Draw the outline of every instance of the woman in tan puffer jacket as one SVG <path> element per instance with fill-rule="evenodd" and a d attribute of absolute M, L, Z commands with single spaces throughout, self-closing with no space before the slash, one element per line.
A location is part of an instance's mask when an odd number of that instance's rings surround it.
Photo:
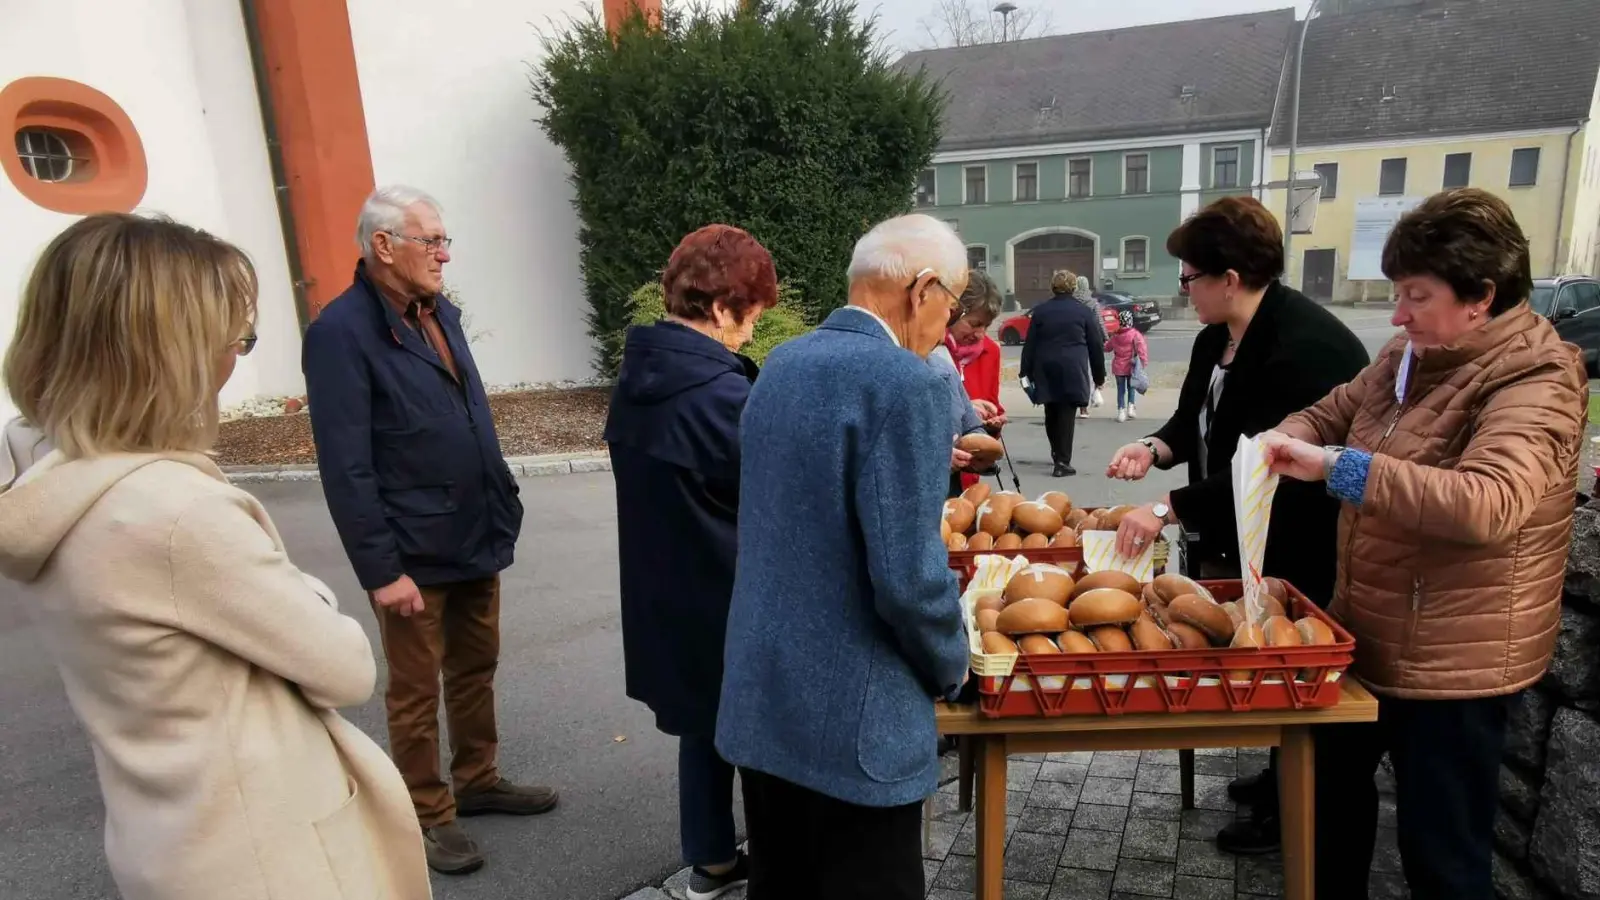
<path fill-rule="evenodd" d="M 1489 900 L 1498 771 L 1511 697 L 1544 674 L 1556 640 L 1588 385 L 1579 353 L 1527 306 L 1531 283 L 1528 243 L 1505 201 L 1478 189 L 1461 189 L 1434 195 L 1398 222 L 1383 250 L 1383 269 L 1399 292 L 1392 323 L 1404 329 L 1358 377 L 1264 436 L 1275 472 L 1302 480 L 1327 480 L 1329 492 L 1344 501 L 1339 528 L 1339 569 L 1331 611 L 1357 638 L 1353 673 L 1380 698 L 1378 723 L 1329 727 L 1317 735 L 1317 897 L 1365 899 L 1377 818 L 1376 767 L 1386 751 L 1394 766 L 1403 869 L 1414 899 Z"/>

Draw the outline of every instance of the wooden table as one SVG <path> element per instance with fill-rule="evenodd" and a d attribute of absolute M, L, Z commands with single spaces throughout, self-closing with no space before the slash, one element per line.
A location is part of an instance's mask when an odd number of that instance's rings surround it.
<path fill-rule="evenodd" d="M 1344 677 L 1339 705 L 1321 710 L 1282 710 L 1234 713 L 1128 714 L 1113 716 L 1076 715 L 1046 718 L 984 718 L 973 705 L 936 704 L 936 721 L 940 734 L 958 736 L 971 743 L 976 782 L 977 900 L 1001 900 L 1005 841 L 1006 769 L 1008 754 L 1116 750 L 1179 749 L 1280 746 L 1279 762 L 1284 890 L 1285 900 L 1312 900 L 1314 888 L 1314 756 L 1310 730 L 1315 725 L 1376 721 L 1377 700 L 1351 677 Z"/>

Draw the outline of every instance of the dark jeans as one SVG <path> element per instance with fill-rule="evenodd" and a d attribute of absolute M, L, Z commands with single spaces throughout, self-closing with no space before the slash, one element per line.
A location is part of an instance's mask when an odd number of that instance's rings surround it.
<path fill-rule="evenodd" d="M 733 807 L 734 767 L 719 756 L 711 736 L 681 736 L 679 740 L 679 766 L 680 838 L 684 864 L 692 866 L 707 867 L 735 861 L 737 853 Z"/>
<path fill-rule="evenodd" d="M 1045 427 L 1053 462 L 1060 465 L 1071 466 L 1076 417 L 1078 406 L 1066 403 L 1046 403 L 1044 407 L 1045 413 Z"/>
<path fill-rule="evenodd" d="M 1511 696 L 1463 700 L 1408 700 L 1380 697 L 1378 722 L 1324 727 L 1316 730 L 1316 897 L 1365 900 L 1376 834 L 1378 793 L 1373 779 L 1382 753 L 1389 752 L 1395 775 L 1399 843 L 1404 874 L 1413 900 L 1495 900 L 1491 871 L 1499 769 Z"/>
<path fill-rule="evenodd" d="M 747 900 L 812 900 L 821 896 L 834 900 L 923 900 L 925 892 L 921 839 L 921 803 L 882 808 L 856 806 L 751 769 L 740 769 L 751 857 Z"/>

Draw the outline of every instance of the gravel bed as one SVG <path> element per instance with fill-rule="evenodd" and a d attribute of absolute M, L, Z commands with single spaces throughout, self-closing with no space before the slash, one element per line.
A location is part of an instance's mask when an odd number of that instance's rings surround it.
<path fill-rule="evenodd" d="M 604 449 L 602 437 L 610 393 L 608 388 L 581 388 L 568 390 L 545 390 L 492 394 L 490 401 L 503 453 L 508 457 L 593 451 Z M 226 466 L 258 466 L 312 464 L 316 459 L 308 414 L 249 417 L 226 422 L 221 426 L 215 454 L 219 464 Z"/>

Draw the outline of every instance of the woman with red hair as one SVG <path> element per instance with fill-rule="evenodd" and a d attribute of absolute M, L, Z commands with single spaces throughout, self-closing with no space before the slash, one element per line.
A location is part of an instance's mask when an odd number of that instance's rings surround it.
<path fill-rule="evenodd" d="M 736 844 L 733 813 L 734 768 L 719 756 L 713 743 L 722 677 L 723 649 L 735 567 L 740 460 L 739 421 L 757 371 L 754 363 L 736 352 L 750 339 L 760 314 L 777 303 L 777 279 L 771 254 L 747 232 L 729 226 L 713 224 L 686 236 L 670 257 L 663 279 L 667 317 L 652 325 L 630 327 L 604 433 L 611 457 L 617 499 L 621 604 L 627 695 L 650 706 L 662 731 L 679 738 L 680 833 L 684 863 L 692 867 L 688 898 L 709 900 L 745 883 L 748 864 Z"/>

